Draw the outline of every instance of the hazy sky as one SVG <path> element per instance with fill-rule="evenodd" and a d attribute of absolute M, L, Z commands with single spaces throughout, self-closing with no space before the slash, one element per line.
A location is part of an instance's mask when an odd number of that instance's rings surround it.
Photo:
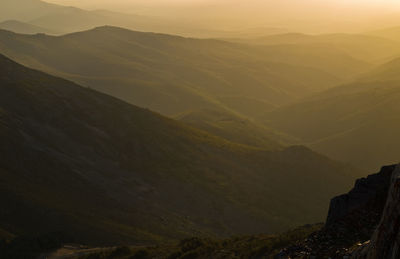
<path fill-rule="evenodd" d="M 277 0 L 245 0 L 247 1 L 237 0 L 46 0 L 47 2 L 51 2 L 63 4 L 69 4 L 85 6 L 92 5 L 118 5 L 123 4 L 125 5 L 130 4 L 134 5 L 139 3 L 141 4 L 145 3 L 150 5 L 157 4 L 177 4 L 177 3 L 186 5 L 204 3 L 211 4 L 209 3 L 216 4 L 238 2 L 244 2 L 248 5 L 256 4 L 265 3 L 277 2 Z M 330 4 L 351 5 L 365 5 L 396 6 L 400 6 L 400 0 L 295 0 L 287 1 L 285 2 L 291 3 L 295 2 L 307 4 L 313 2 L 320 3 L 322 2 Z M 278 0 L 281 1 L 286 1 L 284 0 Z"/>
<path fill-rule="evenodd" d="M 283 27 L 306 32 L 350 31 L 355 32 L 365 30 L 370 27 L 386 27 L 400 25 L 400 16 L 397 12 L 400 8 L 400 0 L 45 0 L 49 2 L 75 6 L 88 9 L 108 9 L 122 12 L 182 19 L 201 22 L 212 26 L 226 29 L 241 27 L 271 26 L 278 27 Z"/>

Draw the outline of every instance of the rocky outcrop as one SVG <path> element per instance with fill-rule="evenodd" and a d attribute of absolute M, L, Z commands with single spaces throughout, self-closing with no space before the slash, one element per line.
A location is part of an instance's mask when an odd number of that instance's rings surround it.
<path fill-rule="evenodd" d="M 379 173 L 370 175 L 366 178 L 362 178 L 357 180 L 353 189 L 349 193 L 335 197 L 331 201 L 326 224 L 328 227 L 347 217 L 358 210 L 366 209 L 370 212 L 372 210 L 380 215 L 382 212 L 390 185 L 392 172 L 395 168 L 395 165 L 382 167 Z"/>
<path fill-rule="evenodd" d="M 400 226 L 400 177 L 398 181 L 397 179 L 400 175 L 400 168 L 395 165 L 382 167 L 379 173 L 370 175 L 368 177 L 357 180 L 354 187 L 349 193 L 332 198 L 326 224 L 322 229 L 312 234 L 305 240 L 297 244 L 287 247 L 280 252 L 276 258 L 293 259 L 327 258 L 336 259 L 350 258 L 352 256 L 356 259 L 389 259 L 400 258 L 396 253 L 398 248 L 392 247 L 387 240 L 391 240 L 390 243 L 395 244 L 396 240 L 400 241 L 400 237 L 398 233 Z M 375 234 L 370 247 L 369 241 L 374 233 Z M 375 256 L 376 257 L 366 257 L 368 253 Z M 394 186 L 398 186 L 398 189 L 393 190 Z M 386 257 L 393 253 L 393 257 Z"/>
<path fill-rule="evenodd" d="M 371 241 L 353 254 L 353 259 L 395 259 L 400 258 L 400 186 L 400 164 L 392 174 L 391 184 L 386 203 L 381 220 L 372 237 Z"/>

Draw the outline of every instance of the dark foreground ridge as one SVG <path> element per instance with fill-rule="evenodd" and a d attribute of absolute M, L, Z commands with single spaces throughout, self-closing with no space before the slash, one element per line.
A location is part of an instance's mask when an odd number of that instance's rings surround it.
<path fill-rule="evenodd" d="M 331 203 L 326 225 L 321 230 L 316 232 L 311 235 L 303 242 L 283 249 L 276 257 L 276 259 L 305 259 L 320 258 L 343 259 L 349 258 L 360 259 L 368 259 L 399 258 L 398 249 L 398 236 L 400 217 L 399 209 L 400 205 L 400 181 L 398 180 L 400 167 L 395 165 L 383 167 L 379 173 L 357 180 L 355 186 L 349 193 L 333 198 Z"/>
<path fill-rule="evenodd" d="M 278 235 L 263 235 L 245 236 L 222 240 L 217 240 L 197 238 L 186 239 L 178 243 L 169 245 L 150 247 L 129 247 L 109 248 L 83 258 L 205 258 L 232 258 L 303 259 L 399 259 L 400 195 L 400 166 L 392 165 L 383 167 L 379 173 L 357 180 L 353 189 L 348 193 L 332 199 L 327 222 L 325 225 L 309 225 Z"/>

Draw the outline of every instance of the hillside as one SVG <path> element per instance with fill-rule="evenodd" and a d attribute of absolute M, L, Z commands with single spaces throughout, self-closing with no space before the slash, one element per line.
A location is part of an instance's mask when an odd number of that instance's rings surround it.
<path fill-rule="evenodd" d="M 48 29 L 57 34 L 70 33 L 89 29 L 97 26 L 110 25 L 121 26 L 139 30 L 147 31 L 184 32 L 184 26 L 155 17 L 147 17 L 138 15 L 118 13 L 105 10 L 86 10 L 70 6 L 66 6 L 54 4 L 39 0 L 2 0 L 0 3 L 0 16 L 2 20 L 16 20 L 27 23 L 34 26 Z"/>
<path fill-rule="evenodd" d="M 360 80 L 365 81 L 393 81 L 397 80 L 398 81 L 400 80 L 400 76 L 398 72 L 400 68 L 400 58 L 396 58 L 391 60 L 373 69 L 373 70 L 366 74 L 361 77 Z"/>
<path fill-rule="evenodd" d="M 397 133 L 400 129 L 400 124 L 398 118 L 399 111 L 398 104 L 400 100 L 400 81 L 385 81 L 383 76 L 381 81 L 375 81 L 363 80 L 331 89 L 297 103 L 277 109 L 269 113 L 262 119 L 266 125 L 277 130 L 298 138 L 305 144 L 314 149 L 335 159 L 351 163 L 369 170 L 376 170 L 380 164 L 398 163 L 400 153 L 397 148 L 400 143 L 397 137 Z"/>
<path fill-rule="evenodd" d="M 400 52 L 400 48 L 398 42 L 391 39 L 369 34 L 364 35 L 362 34 L 348 34 L 344 33 L 328 34 L 316 34 L 316 35 L 296 33 L 287 33 L 285 34 L 278 34 L 254 39 L 246 42 L 253 44 L 264 45 L 276 45 L 289 44 L 295 46 L 300 46 L 300 48 L 312 47 L 313 45 L 316 49 L 323 47 L 328 51 L 327 49 L 331 49 L 331 51 L 340 51 L 354 58 L 368 63 L 379 64 L 397 56 Z"/>
<path fill-rule="evenodd" d="M 383 38 L 389 39 L 395 41 L 399 41 L 400 39 L 400 27 L 396 26 L 396 27 L 383 28 L 378 30 L 370 31 L 366 32 L 365 34 L 376 36 Z"/>
<path fill-rule="evenodd" d="M 2 0 L 0 3 L 0 17 L 4 20 L 17 20 L 25 22 L 28 22 L 39 17 L 47 15 L 54 12 L 57 12 L 64 7 L 62 6 L 52 4 L 39 0 Z"/>
<path fill-rule="evenodd" d="M 257 123 L 248 119 L 241 117 L 231 113 L 214 110 L 201 110 L 199 111 L 194 111 L 185 113 L 177 117 L 178 120 L 183 122 L 196 128 L 201 129 L 219 137 L 224 138 L 232 142 L 244 144 L 246 145 L 259 147 L 270 150 L 275 150 L 282 149 L 285 144 L 297 142 L 296 140 L 287 136 L 280 134 Z"/>
<path fill-rule="evenodd" d="M 236 27 L 228 29 L 205 21 L 203 16 L 200 20 L 196 19 L 192 16 L 178 18 L 174 15 L 168 14 L 164 12 L 159 13 L 154 9 L 149 15 L 136 14 L 137 12 L 141 13 L 141 8 L 130 10 L 124 10 L 120 12 L 96 8 L 92 10 L 88 10 L 75 7 L 48 3 L 47 1 L 37 0 L 2 0 L 0 3 L 0 16 L 1 20 L 16 20 L 49 29 L 57 34 L 73 33 L 73 32 L 86 30 L 100 26 L 109 25 L 127 28 L 138 31 L 148 31 L 182 35 L 193 37 L 208 38 L 235 37 L 249 37 L 262 36 L 286 32 L 287 30 L 282 28 L 266 27 L 247 28 L 247 26 L 238 28 Z"/>
<path fill-rule="evenodd" d="M 325 71 L 317 61 L 313 66 L 280 62 L 268 60 L 271 55 L 265 54 L 265 49 L 215 40 L 202 40 L 161 34 L 136 32 L 114 27 L 101 27 L 92 30 L 58 37 L 40 35 L 32 36 L 16 34 L 0 30 L 0 51 L 23 64 L 70 79 L 81 84 L 122 99 L 130 103 L 156 111 L 166 115 L 174 115 L 191 110 L 210 108 L 230 111 L 249 116 L 257 116 L 261 110 L 268 111 L 275 105 L 281 105 L 301 97 L 333 86 L 344 80 Z M 241 103 L 249 103 L 250 99 L 258 109 L 249 108 Z M 350 62 L 356 68 L 361 62 Z"/>
<path fill-rule="evenodd" d="M 191 258 L 222 258 L 226 259 L 247 258 L 284 259 L 290 258 L 299 259 L 309 258 L 356 259 L 367 259 L 398 258 L 398 236 L 399 198 L 399 185 L 400 165 L 391 165 L 382 167 L 379 172 L 356 180 L 353 188 L 347 193 L 331 198 L 327 222 L 310 225 L 305 225 L 280 234 L 270 235 L 263 234 L 244 236 L 237 236 L 225 239 L 205 238 L 194 237 L 175 242 L 153 246 L 146 246 L 90 247 L 74 245 L 60 245 L 46 254 L 51 258 L 68 254 L 68 258 L 84 259 L 95 258 L 103 259 L 110 258 L 126 259 L 131 258 L 174 258 L 178 259 Z M 14 241 L 0 250 L 0 255 L 9 254 L 18 255 L 20 246 L 16 246 L 17 241 Z M 35 242 L 24 242 L 25 247 Z"/>
<path fill-rule="evenodd" d="M 0 22 L 0 29 L 11 31 L 18 33 L 25 34 L 35 34 L 39 33 L 52 34 L 56 34 L 55 32 L 47 29 L 27 23 L 22 22 L 14 20 L 8 20 L 6 21 Z"/>
<path fill-rule="evenodd" d="M 0 136 L 2 144 L 0 148 L 0 171 L 2 180 L 0 184 L 0 198 L 4 211 L 0 214 L 1 230 L 17 235 L 58 231 L 73 237 L 78 243 L 106 244 L 115 243 L 147 243 L 190 236 L 221 236 L 250 233 L 270 233 L 308 222 L 321 221 L 327 210 L 327 202 L 330 197 L 347 189 L 357 171 L 334 162 L 303 147 L 291 147 L 278 151 L 269 151 L 231 143 L 148 111 L 55 77 L 23 67 L 2 56 L 0 60 Z"/>

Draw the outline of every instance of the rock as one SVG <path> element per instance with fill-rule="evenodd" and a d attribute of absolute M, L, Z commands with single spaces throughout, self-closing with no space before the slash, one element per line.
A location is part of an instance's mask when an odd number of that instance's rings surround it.
<path fill-rule="evenodd" d="M 372 207 L 378 207 L 383 211 L 383 205 L 385 202 L 390 184 L 391 176 L 395 166 L 384 166 L 379 173 L 370 175 L 366 178 L 362 178 L 357 180 L 353 189 L 349 193 L 336 197 L 331 200 L 330 207 L 327 218 L 326 225 L 329 226 L 333 224 L 337 221 L 348 215 L 352 212 L 365 206 L 368 204 Z"/>
<path fill-rule="evenodd" d="M 400 258 L 400 186 L 400 165 L 397 167 L 392 175 L 391 184 L 386 203 L 381 220 L 372 237 L 371 242 L 365 245 L 354 253 L 352 259 L 396 259 Z"/>
<path fill-rule="evenodd" d="M 374 233 L 379 223 L 381 230 L 377 236 L 384 236 L 379 247 L 385 247 L 385 239 L 392 240 L 400 239 L 397 233 L 400 227 L 400 219 L 396 213 L 400 213 L 400 178 L 399 167 L 393 165 L 383 167 L 379 173 L 357 180 L 353 189 L 347 194 L 336 197 L 332 199 L 326 224 L 323 229 L 312 234 L 304 240 L 283 249 L 280 254 L 275 257 L 280 259 L 295 258 L 309 258 L 356 259 L 384 259 L 388 258 L 392 259 L 397 258 L 397 254 L 392 257 L 380 256 L 384 253 L 370 249 L 369 241 Z M 397 220 L 398 227 L 395 223 L 391 225 L 382 225 L 381 218 L 385 211 L 388 218 Z M 388 196 L 389 190 L 394 204 L 398 203 L 398 207 L 384 205 L 389 201 Z M 396 253 L 397 246 L 383 249 L 389 250 L 391 254 Z M 398 180 L 398 193 L 393 193 L 392 186 L 395 185 Z M 366 258 L 367 253 L 373 253 L 378 254 L 376 257 Z"/>

